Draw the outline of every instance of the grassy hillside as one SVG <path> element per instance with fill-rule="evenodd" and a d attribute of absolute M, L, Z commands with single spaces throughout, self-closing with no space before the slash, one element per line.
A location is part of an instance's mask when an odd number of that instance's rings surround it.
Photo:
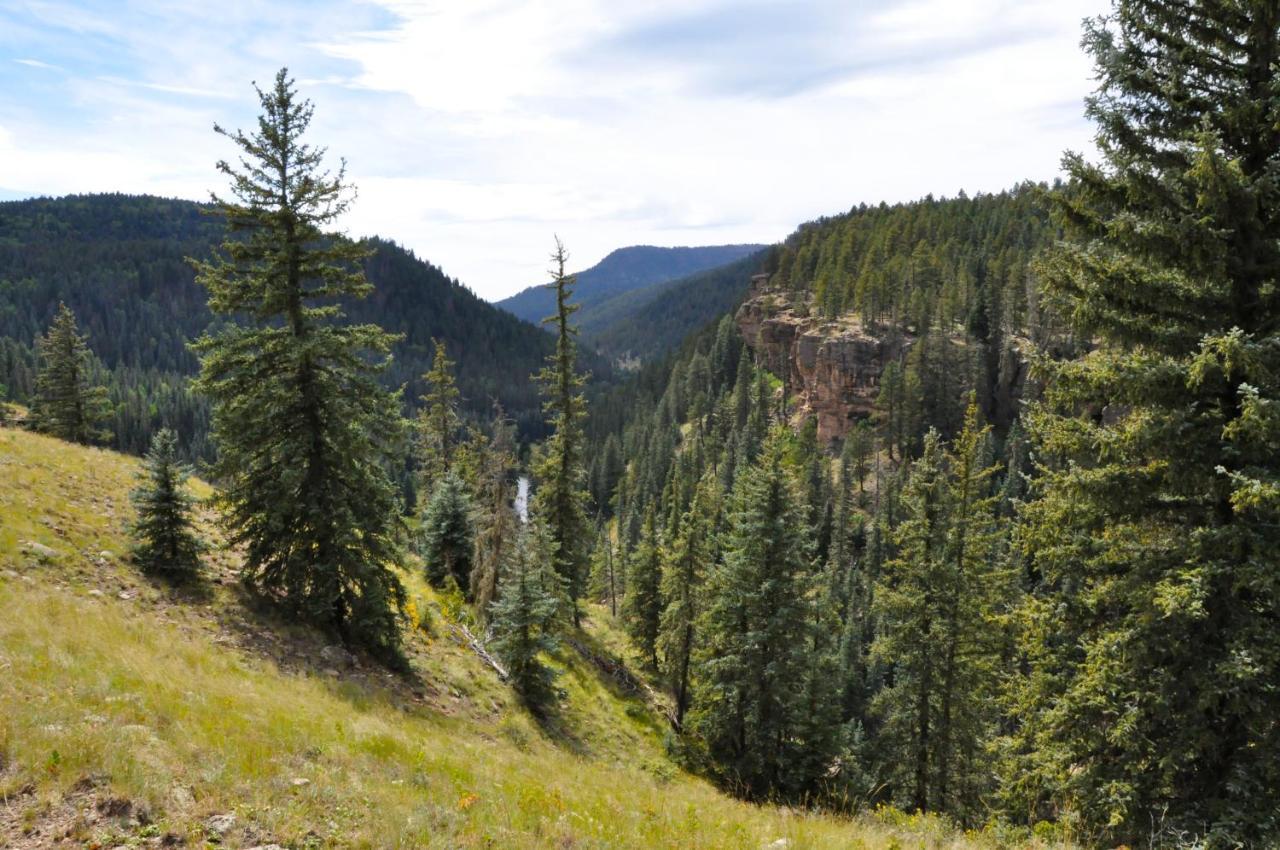
<path fill-rule="evenodd" d="M 459 636 L 457 608 L 409 576 L 418 624 L 408 642 L 415 675 L 405 680 L 391 675 L 249 605 L 234 580 L 236 557 L 222 548 L 208 513 L 200 521 L 213 545 L 203 586 L 181 591 L 150 582 L 127 564 L 128 498 L 138 462 L 107 451 L 75 447 L 30 433 L 0 428 L 0 847 L 206 845 L 245 847 L 275 843 L 290 847 L 630 847 L 801 848 L 990 846 L 995 838 L 955 836 L 933 821 L 885 813 L 856 822 L 742 804 L 679 772 L 663 754 L 663 724 L 627 675 L 606 675 L 617 663 L 622 640 L 604 612 L 592 610 L 584 639 L 555 658 L 562 696 L 555 716 L 535 722 Z"/>

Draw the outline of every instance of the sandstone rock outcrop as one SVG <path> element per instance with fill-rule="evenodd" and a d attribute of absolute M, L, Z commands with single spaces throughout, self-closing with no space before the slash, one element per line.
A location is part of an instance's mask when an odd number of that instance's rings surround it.
<path fill-rule="evenodd" d="M 763 366 L 786 381 L 789 394 L 797 402 L 800 414 L 816 416 L 819 439 L 826 442 L 842 438 L 858 419 L 870 415 L 879 391 L 879 381 L 886 365 L 903 356 L 912 341 L 906 337 L 881 338 L 868 334 L 855 319 L 825 320 L 808 316 L 805 304 L 794 303 L 786 294 L 769 288 L 767 275 L 754 277 L 749 295 L 737 314 L 737 322 L 745 340 Z"/>

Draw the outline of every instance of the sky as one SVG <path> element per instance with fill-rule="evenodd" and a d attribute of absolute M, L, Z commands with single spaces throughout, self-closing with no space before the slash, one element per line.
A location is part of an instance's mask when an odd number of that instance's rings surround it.
<path fill-rule="evenodd" d="M 371 0 L 221 0 L 217 2 L 0 0 L 0 199 L 111 191 L 203 199 L 226 185 L 213 166 L 236 152 L 211 126 L 250 128 L 258 112 L 252 82 L 267 84 L 284 65 L 317 108 L 309 139 L 344 160 L 359 197 L 342 226 L 350 235 L 393 238 L 492 301 L 544 280 L 555 236 L 566 242 L 573 268 L 587 268 L 615 248 L 636 244 L 675 246 L 779 241 L 805 221 L 867 203 L 998 191 L 1024 180 L 1053 180 L 1065 150 L 1090 151 L 1093 137 L 1081 104 L 1093 86 L 1091 64 L 1079 48 L 1082 19 L 1106 11 L 1107 0 Z"/>

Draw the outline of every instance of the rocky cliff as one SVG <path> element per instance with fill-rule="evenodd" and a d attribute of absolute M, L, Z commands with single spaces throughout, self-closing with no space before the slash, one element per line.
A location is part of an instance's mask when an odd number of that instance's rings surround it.
<path fill-rule="evenodd" d="M 881 338 L 868 334 L 852 316 L 828 321 L 808 316 L 808 304 L 792 300 L 787 294 L 770 288 L 766 274 L 753 277 L 751 291 L 735 317 L 745 340 L 766 368 L 782 378 L 801 415 L 817 416 L 819 439 L 828 442 L 841 438 L 857 420 L 870 414 L 879 391 L 879 381 L 886 364 L 903 356 L 912 341 L 904 337 Z"/>
<path fill-rule="evenodd" d="M 754 351 L 761 365 L 784 380 L 794 414 L 802 419 L 816 416 L 819 438 L 825 442 L 841 439 L 858 420 L 870 415 L 880 391 L 880 378 L 889 362 L 904 362 L 917 339 L 909 332 L 868 333 L 855 314 L 829 319 L 815 317 L 806 298 L 770 286 L 768 275 L 757 275 L 735 318 L 747 344 Z M 1027 340 L 1013 337 L 992 350 L 958 334 L 945 339 L 946 352 L 934 364 L 936 374 L 959 371 L 968 377 L 952 383 L 943 377 L 926 383 L 924 391 L 952 389 L 957 394 L 946 407 L 961 412 L 970 386 L 976 388 L 984 419 L 1000 430 L 1007 428 L 1015 417 L 1028 378 Z M 932 421 L 945 431 L 948 424 L 958 427 L 959 422 Z"/>

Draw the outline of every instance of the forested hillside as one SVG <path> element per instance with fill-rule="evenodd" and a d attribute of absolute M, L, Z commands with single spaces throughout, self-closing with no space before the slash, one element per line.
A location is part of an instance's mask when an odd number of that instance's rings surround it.
<path fill-rule="evenodd" d="M 575 274 L 579 304 L 582 309 L 580 320 L 585 323 L 595 310 L 615 298 L 631 293 L 648 290 L 658 285 L 699 272 L 729 264 L 762 248 L 758 245 L 726 245 L 718 246 L 668 248 L 651 246 L 634 246 L 614 250 L 596 265 Z M 496 304 L 528 322 L 538 323 L 554 313 L 554 298 L 545 287 L 532 286 Z"/>
<path fill-rule="evenodd" d="M 613 357 L 633 358 L 644 363 L 663 356 L 678 346 L 693 333 L 735 307 L 747 293 L 751 277 L 763 267 L 769 250 L 762 249 L 730 263 L 661 284 L 623 293 L 581 313 L 578 321 L 585 343 Z"/>
<path fill-rule="evenodd" d="M 803 226 L 771 256 L 742 307 L 618 390 L 593 421 L 593 495 L 612 517 L 600 526 L 592 592 L 619 611 L 638 651 L 672 691 L 686 759 L 748 797 L 872 802 L 946 813 L 967 825 L 999 815 L 1023 822 L 1051 821 L 1087 846 L 1272 846 L 1278 833 L 1272 802 L 1280 792 L 1276 625 L 1275 317 L 1274 58 L 1280 50 L 1280 13 L 1272 3 L 1230 10 L 1197 6 L 1196 27 L 1164 3 L 1119 2 L 1117 16 L 1085 25 L 1102 86 L 1087 111 L 1099 128 L 1102 162 L 1067 156 L 1068 182 L 1001 193 L 862 208 Z"/>
<path fill-rule="evenodd" d="M 194 283 L 194 273 L 186 258 L 207 258 L 221 235 L 223 224 L 204 204 L 142 196 L 97 195 L 1 203 L 0 212 L 0 380 L 13 400 L 26 401 L 34 390 L 34 339 L 45 330 L 60 301 L 71 307 L 103 368 L 113 407 L 114 446 L 141 454 L 159 422 L 181 423 L 196 456 L 207 457 L 207 404 L 185 390 L 185 380 L 196 368 L 196 357 L 187 347 L 212 321 L 204 292 Z M 352 322 L 374 321 L 405 337 L 394 349 L 395 359 L 383 378 L 390 385 L 407 384 L 405 399 L 412 409 L 425 387 L 421 377 L 430 366 L 434 339 L 444 340 L 456 364 L 464 411 L 487 418 L 495 400 L 501 402 L 526 436 L 539 433 L 541 420 L 536 393 L 527 380 L 553 346 L 543 332 L 496 309 L 435 267 L 389 241 L 375 239 L 363 267 L 376 286 L 372 298 L 347 302 L 346 311 Z M 592 363 L 595 374 L 607 374 L 607 362 Z"/>
<path fill-rule="evenodd" d="M 356 192 L 309 134 L 314 108 L 285 67 L 256 92 L 261 116 L 246 132 L 214 126 L 235 164 L 220 161 L 210 220 L 193 204 L 112 195 L 0 205 L 0 375 L 29 407 L 0 404 L 0 672 L 0 778 L 0 841 L 43 834 L 99 845 L 286 842 L 296 846 L 767 847 L 960 846 L 1260 849 L 1280 843 L 1280 14 L 1280 4 L 1114 0 L 1112 13 L 1083 23 L 1098 88 L 1086 102 L 1097 151 L 1063 157 L 1063 179 L 995 192 L 866 206 L 804 224 L 771 248 L 629 249 L 579 277 L 556 237 L 538 328 L 488 304 L 391 243 L 356 244 L 337 236 Z M 718 250 L 737 259 L 658 285 L 666 259 L 710 263 Z M 117 446 L 148 447 L 144 464 L 97 447 L 114 435 Z M 182 461 L 213 454 L 204 485 Z"/>

